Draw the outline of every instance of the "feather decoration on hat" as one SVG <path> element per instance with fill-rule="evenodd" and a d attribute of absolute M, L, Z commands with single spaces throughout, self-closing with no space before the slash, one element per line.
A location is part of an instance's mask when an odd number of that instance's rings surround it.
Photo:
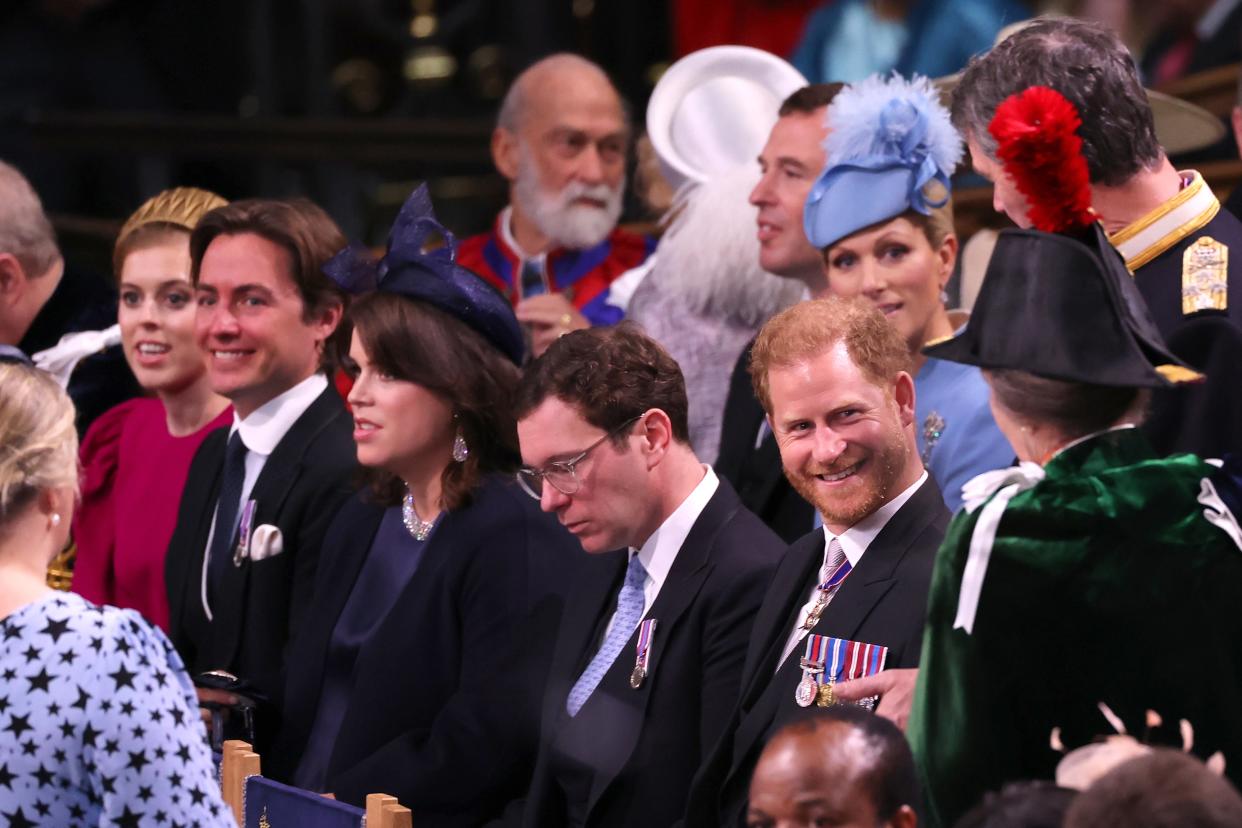
<path fill-rule="evenodd" d="M 1019 191 L 1027 198 L 1028 217 L 1035 229 L 1047 232 L 1064 233 L 1088 226 L 1096 220 L 1090 208 L 1091 197 L 1087 164 L 1082 154 L 1082 142 L 1076 131 L 1082 121 L 1073 104 L 1052 88 L 1036 86 L 1009 97 L 999 105 L 988 129 L 998 143 L 996 155 Z"/>
<path fill-rule="evenodd" d="M 964 153 L 962 140 L 931 81 L 920 75 L 908 80 L 895 72 L 887 78 L 877 74 L 843 88 L 830 105 L 827 118 L 830 131 L 825 142 L 829 166 L 859 162 L 859 166 L 874 168 L 881 166 L 909 166 L 918 169 L 912 187 L 912 196 L 932 179 L 942 179 L 945 185 Z M 915 197 L 910 205 L 923 214 L 944 203 L 931 203 Z"/>

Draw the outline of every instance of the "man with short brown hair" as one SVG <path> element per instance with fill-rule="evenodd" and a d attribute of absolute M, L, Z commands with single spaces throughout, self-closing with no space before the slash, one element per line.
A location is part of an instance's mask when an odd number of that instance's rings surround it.
<path fill-rule="evenodd" d="M 352 418 L 321 368 L 330 361 L 325 353 L 344 312 L 341 292 L 321 270 L 326 261 L 346 243 L 336 224 L 321 209 L 307 201 L 252 200 L 235 202 L 205 214 L 191 236 L 192 278 L 197 292 L 196 338 L 206 353 L 211 388 L 234 404 L 233 427 L 219 429 L 204 440 L 191 465 L 166 563 L 171 638 L 191 672 L 226 671 L 265 700 L 255 724 L 258 747 L 272 735 L 284 687 L 284 647 L 309 607 L 320 545 L 325 529 L 352 489 L 349 481 L 356 466 Z M 209 689 L 200 691 L 201 700 L 230 704 L 231 698 Z"/>
<path fill-rule="evenodd" d="M 833 705 L 835 684 L 890 669 L 918 666 L 927 595 L 935 554 L 950 519 L 939 491 L 922 466 L 914 433 L 914 388 L 906 345 L 880 312 L 867 301 L 830 298 L 803 302 L 769 320 L 754 344 L 751 367 L 756 394 L 765 408 L 788 481 L 823 515 L 824 529 L 811 532 L 789 548 L 767 591 L 752 628 L 738 704 L 726 733 L 694 781 L 687 826 L 742 826 L 746 812 L 747 784 L 765 740 L 802 707 Z"/>
<path fill-rule="evenodd" d="M 723 731 L 736 697 L 747 635 L 763 590 L 778 562 L 784 544 L 741 504 L 729 485 L 699 461 L 689 443 L 685 386 L 676 362 L 631 322 L 568 333 L 526 368 L 517 408 L 522 484 L 580 540 L 586 552 L 563 611 L 545 692 L 539 753 L 523 821 L 528 828 L 669 826 L 681 816 L 692 775 Z"/>
<path fill-rule="evenodd" d="M 750 194 L 750 204 L 756 208 L 756 230 L 760 245 L 759 264 L 770 273 L 805 284 L 812 297 L 824 296 L 828 289 L 820 251 L 810 243 L 803 228 L 803 211 L 809 191 L 826 163 L 826 109 L 844 84 L 830 83 L 805 86 L 788 96 L 779 109 L 779 118 L 757 160 L 762 177 Z M 816 526 L 812 507 L 795 492 L 780 474 L 779 454 L 761 408 L 756 402 L 748 373 L 750 346 L 746 347 L 733 370 L 721 425 L 720 451 L 715 465 L 718 472 L 736 487 L 744 503 L 789 543 Z"/>

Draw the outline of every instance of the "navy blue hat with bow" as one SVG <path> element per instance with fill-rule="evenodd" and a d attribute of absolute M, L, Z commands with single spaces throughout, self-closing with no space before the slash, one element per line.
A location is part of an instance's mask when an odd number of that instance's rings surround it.
<path fill-rule="evenodd" d="M 376 290 L 400 295 L 430 304 L 452 315 L 481 334 L 515 364 L 521 365 L 526 350 L 520 325 L 508 300 L 480 277 L 455 262 L 456 245 L 454 235 L 436 220 L 427 187 L 424 183 L 413 192 L 402 207 L 390 232 L 386 253 L 377 261 L 365 246 L 353 244 L 341 251 L 324 265 L 323 271 L 348 294 L 356 295 Z M 441 247 L 425 252 L 423 247 L 434 234 L 445 241 Z"/>

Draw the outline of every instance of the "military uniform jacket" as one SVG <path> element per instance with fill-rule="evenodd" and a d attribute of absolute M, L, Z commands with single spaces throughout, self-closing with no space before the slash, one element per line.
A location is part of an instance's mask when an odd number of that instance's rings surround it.
<path fill-rule="evenodd" d="M 1183 173 L 1186 184 L 1176 197 L 1109 238 L 1124 257 L 1154 321 L 1173 353 L 1208 376 L 1205 383 L 1156 392 L 1151 416 L 1144 429 L 1158 454 L 1188 452 L 1215 458 L 1229 452 L 1242 453 L 1242 331 L 1242 222 L 1224 209 L 1197 171 Z"/>
<path fill-rule="evenodd" d="M 1102 433 L 1065 450 L 1045 465 L 1043 480 L 1011 497 L 1000 516 L 969 633 L 956 626 L 972 536 L 987 506 L 958 513 L 941 548 L 933 576 L 918 685 L 908 733 L 928 800 L 931 825 L 951 825 L 985 793 L 1013 780 L 1052 779 L 1061 754 L 1049 747 L 1054 727 L 1068 751 L 1114 732 L 1097 706 L 1103 702 L 1125 722 L 1129 733 L 1143 736 L 1146 710 L 1158 711 L 1167 726 L 1151 733 L 1151 741 L 1180 744 L 1176 723 L 1184 717 L 1195 727 L 1195 752 L 1205 757 L 1222 750 L 1235 785 L 1242 776 L 1242 616 L 1236 611 L 1242 596 L 1242 540 L 1210 521 L 1238 526 L 1219 498 L 1210 497 L 1203 482 L 1215 469 L 1192 455 L 1158 459 L 1139 430 L 1129 428 Z"/>

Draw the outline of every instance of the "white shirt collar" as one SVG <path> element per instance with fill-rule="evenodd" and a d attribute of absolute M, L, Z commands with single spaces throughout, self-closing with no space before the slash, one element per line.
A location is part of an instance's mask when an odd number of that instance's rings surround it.
<path fill-rule="evenodd" d="M 710 466 L 704 465 L 704 477 L 679 505 L 646 541 L 637 553 L 648 575 L 648 585 L 654 585 L 653 593 L 659 590 L 688 534 L 719 486 L 719 479 Z"/>
<path fill-rule="evenodd" d="M 534 261 L 542 263 L 546 260 L 546 252 L 533 255 L 528 254 L 517 242 L 512 233 L 512 205 L 506 207 L 501 211 L 498 221 L 501 238 L 503 242 L 518 258 L 521 263 L 528 261 Z"/>
<path fill-rule="evenodd" d="M 878 509 L 856 523 L 840 535 L 834 535 L 828 527 L 824 525 L 825 547 L 825 561 L 827 557 L 827 549 L 833 537 L 838 538 L 848 561 L 852 567 L 856 566 L 871 543 L 878 535 L 896 512 L 905 504 L 928 478 L 928 474 L 925 469 L 918 479 L 905 490 Z"/>
<path fill-rule="evenodd" d="M 234 422 L 230 435 L 235 431 L 239 431 L 243 443 L 250 453 L 269 456 L 294 423 L 310 406 L 328 386 L 328 379 L 322 373 L 316 373 L 260 406 L 243 419 L 234 414 Z"/>

